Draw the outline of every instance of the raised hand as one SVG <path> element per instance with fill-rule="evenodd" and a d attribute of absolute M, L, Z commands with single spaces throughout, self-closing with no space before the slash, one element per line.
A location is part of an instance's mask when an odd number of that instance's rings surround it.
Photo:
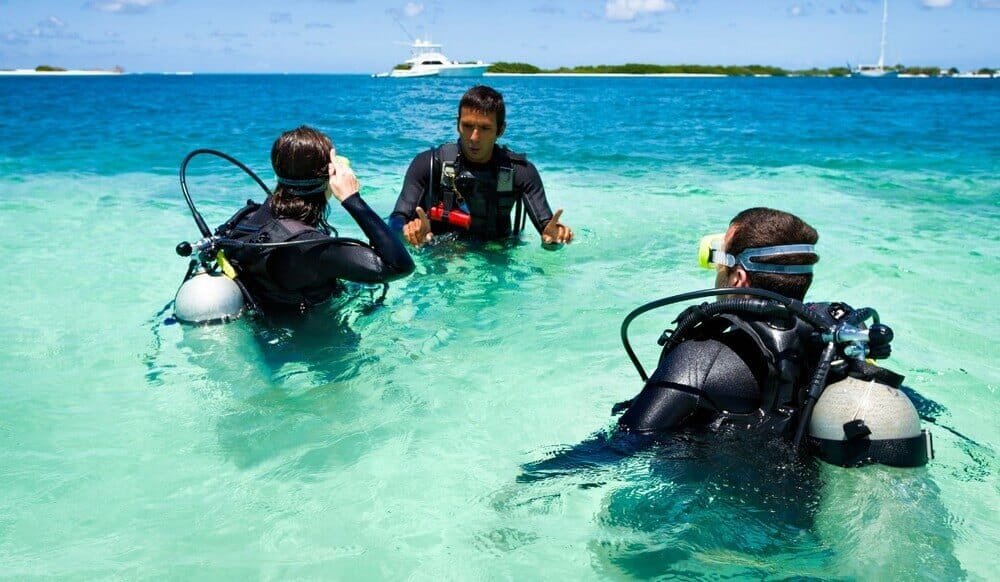
<path fill-rule="evenodd" d="M 569 227 L 558 222 L 564 209 L 558 209 L 543 230 L 541 234 L 543 244 L 554 244 L 569 243 L 573 238 L 573 232 Z"/>
<path fill-rule="evenodd" d="M 425 212 L 419 205 L 416 209 L 417 217 L 404 225 L 403 230 L 403 238 L 410 244 L 414 246 L 419 247 L 426 243 L 431 241 L 433 237 L 430 221 Z"/>
<path fill-rule="evenodd" d="M 335 147 L 331 147 L 330 154 L 330 162 L 328 167 L 329 179 L 329 187 L 333 194 L 341 203 L 351 196 L 358 193 L 360 189 L 360 185 L 353 171 L 349 166 L 337 158 Z"/>

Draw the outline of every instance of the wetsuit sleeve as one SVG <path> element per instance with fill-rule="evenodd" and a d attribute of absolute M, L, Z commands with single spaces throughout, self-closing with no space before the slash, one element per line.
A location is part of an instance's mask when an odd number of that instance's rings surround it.
<path fill-rule="evenodd" d="M 421 203 L 429 188 L 433 150 L 429 150 L 417 155 L 411 163 L 406 173 L 401 191 L 389 220 L 389 225 L 393 231 L 401 231 L 404 225 L 416 217 L 416 209 Z"/>
<path fill-rule="evenodd" d="M 535 166 L 529 161 L 523 166 L 517 166 L 515 170 L 515 178 L 519 188 L 523 194 L 528 216 L 540 235 L 553 215 L 547 200 L 541 178 Z"/>
<path fill-rule="evenodd" d="M 414 270 L 414 263 L 401 241 L 357 193 L 344 201 L 343 206 L 357 223 L 369 240 L 371 246 L 344 243 L 318 232 L 313 232 L 302 236 L 299 240 L 316 239 L 317 245 L 305 245 L 300 249 L 282 249 L 288 252 L 276 253 L 270 267 L 276 279 L 289 289 L 298 289 L 337 279 L 341 279 L 363 283 L 383 283 L 406 276 Z"/>
<path fill-rule="evenodd" d="M 748 413 L 756 409 L 760 401 L 760 391 L 758 383 L 750 368 L 731 347 L 715 339 L 686 341 L 665 355 L 655 371 L 619 421 L 619 428 L 639 432 L 653 432 L 671 429 L 694 423 L 700 418 L 711 420 L 720 412 Z"/>

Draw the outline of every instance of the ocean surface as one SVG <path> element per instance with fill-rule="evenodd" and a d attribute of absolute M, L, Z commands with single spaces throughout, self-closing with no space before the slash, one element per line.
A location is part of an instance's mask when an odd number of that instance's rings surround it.
<path fill-rule="evenodd" d="M 366 287 L 301 319 L 267 325 L 249 320 L 198 329 L 169 323 L 169 304 L 188 266 L 173 247 L 199 236 L 176 179 L 179 162 L 193 148 L 215 147 L 244 161 L 270 183 L 269 144 L 283 131 L 307 123 L 328 132 L 359 175 L 363 196 L 380 215 L 389 216 L 410 159 L 424 148 L 455 139 L 455 109 L 468 81 L 375 79 L 359 76 L 125 75 L 112 78 L 0 78 L 0 225 L 6 237 L 0 292 L 0 578 L 116 579 L 584 580 L 768 578 L 994 580 L 1000 536 L 998 311 L 1000 234 L 1000 81 L 984 79 L 799 79 L 487 78 L 508 101 L 508 129 L 501 142 L 526 153 L 541 171 L 550 202 L 578 235 L 571 245 L 549 252 L 530 231 L 517 244 L 476 246 L 449 240 L 415 252 L 416 273 L 391 285 L 382 305 Z M 886 366 L 906 376 L 906 384 L 924 398 L 937 456 L 925 469 L 839 468 L 814 462 L 792 463 L 765 444 L 674 441 L 637 452 L 623 451 L 608 439 L 613 404 L 636 395 L 642 384 L 620 345 L 619 325 L 631 309 L 659 297 L 712 286 L 713 274 L 696 267 L 696 244 L 705 233 L 723 231 L 736 211 L 767 205 L 796 213 L 819 229 L 821 259 L 809 298 L 875 307 L 897 335 Z M 199 157 L 188 172 L 192 196 L 209 224 L 219 224 L 260 190 L 233 166 Z M 656 340 L 679 310 L 668 308 L 639 317 L 630 331 L 633 344 L 648 369 L 659 355 Z M 345 237 L 361 233 L 338 207 L 329 218 Z"/>

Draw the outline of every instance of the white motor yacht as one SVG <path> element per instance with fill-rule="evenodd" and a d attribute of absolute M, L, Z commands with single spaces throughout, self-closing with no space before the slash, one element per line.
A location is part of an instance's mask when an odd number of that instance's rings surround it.
<path fill-rule="evenodd" d="M 471 63 L 462 63 L 451 60 L 442 53 L 442 45 L 433 43 L 428 40 L 416 39 L 411 46 L 411 57 L 387 74 L 379 74 L 375 76 L 381 77 L 385 76 L 397 78 L 429 77 L 433 76 L 448 77 L 476 77 L 481 76 L 491 64 L 478 61 Z"/>

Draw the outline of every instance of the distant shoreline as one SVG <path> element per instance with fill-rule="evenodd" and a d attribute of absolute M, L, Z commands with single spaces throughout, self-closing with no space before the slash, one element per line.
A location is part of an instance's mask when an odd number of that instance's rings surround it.
<path fill-rule="evenodd" d="M 493 73 L 487 72 L 482 76 L 489 77 L 555 77 L 568 78 L 583 77 L 606 78 L 628 78 L 632 77 L 639 78 L 854 78 L 850 75 L 801 75 L 797 74 L 775 75 L 737 75 L 694 73 L 651 73 L 647 74 L 641 73 Z M 979 74 L 961 73 L 953 75 L 899 74 L 895 78 L 913 79 L 928 78 L 970 78 L 981 79 L 1000 78 L 1000 74 L 991 75 Z"/>
<path fill-rule="evenodd" d="M 0 76 L 109 76 L 122 75 L 124 71 L 116 70 L 101 70 L 97 69 L 91 70 L 47 70 L 25 69 L 5 69 L 0 71 Z"/>
<path fill-rule="evenodd" d="M 306 75 L 315 76 L 334 75 L 357 76 L 373 76 L 365 73 L 312 72 L 213 72 L 197 73 L 190 71 L 171 71 L 129 72 L 110 70 L 85 70 L 40 71 L 31 69 L 0 69 L 0 77 L 91 77 L 160 75 L 169 76 L 186 76 L 197 75 L 202 76 L 225 75 Z M 853 78 L 849 75 L 822 75 L 793 73 L 778 75 L 763 74 L 743 75 L 716 73 L 622 73 L 556 72 L 522 73 L 506 72 L 485 72 L 482 77 L 535 77 L 558 78 L 787 78 Z M 983 79 L 1000 79 L 1000 71 L 992 75 L 968 72 L 948 75 L 909 74 L 899 73 L 896 78 L 916 79 L 929 78 Z M 433 80 L 440 77 L 426 77 Z M 401 80 L 414 81 L 406 78 Z"/>

